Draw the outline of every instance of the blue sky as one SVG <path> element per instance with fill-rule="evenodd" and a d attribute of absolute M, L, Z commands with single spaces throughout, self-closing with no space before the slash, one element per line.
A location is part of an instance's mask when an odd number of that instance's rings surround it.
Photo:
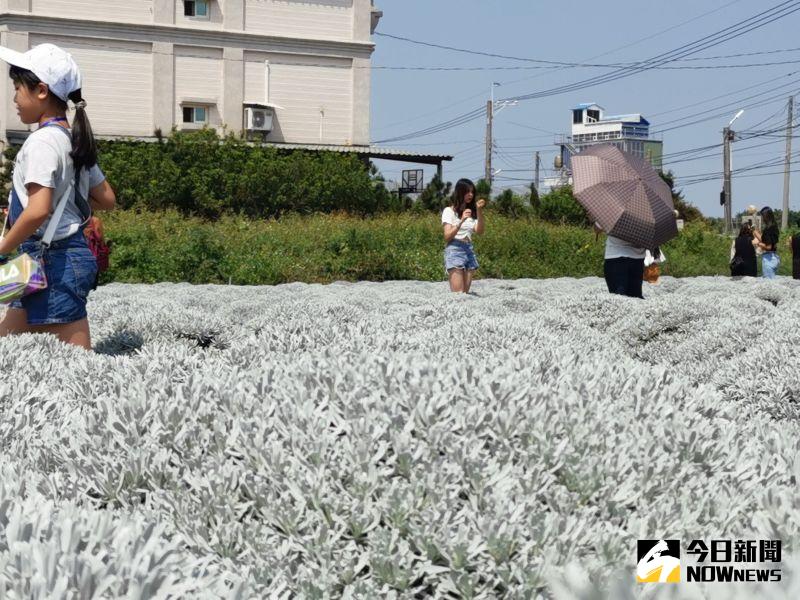
<path fill-rule="evenodd" d="M 543 177 L 550 174 L 555 154 L 554 134 L 570 132 L 570 107 L 581 102 L 598 102 L 612 114 L 641 112 L 656 130 L 682 126 L 662 133 L 665 154 L 722 143 L 722 129 L 740 108 L 752 104 L 733 128 L 747 136 L 786 125 L 788 95 L 800 92 L 800 11 L 773 23 L 688 57 L 708 59 L 677 62 L 669 66 L 715 66 L 711 69 L 658 69 L 582 90 L 521 102 L 498 113 L 495 122 L 495 167 L 504 171 L 497 176 L 531 180 L 534 151 L 542 152 Z M 377 32 L 490 53 L 558 62 L 625 63 L 640 61 L 700 39 L 779 4 L 781 0 L 644 0 L 607 0 L 603 2 L 545 2 L 537 0 L 375 0 L 384 15 Z M 492 81 L 504 84 L 495 91 L 497 99 L 538 92 L 612 71 L 605 67 L 584 67 L 532 69 L 535 63 L 468 55 L 375 36 L 374 67 L 506 67 L 502 70 L 452 71 L 372 70 L 372 142 L 399 136 L 442 123 L 486 104 Z M 732 181 L 735 213 L 749 204 L 781 206 L 785 141 L 776 134 L 739 140 L 734 145 L 734 170 L 776 161 L 777 166 L 739 172 Z M 457 158 L 444 166 L 447 181 L 462 177 L 480 178 L 483 172 L 485 119 L 479 118 L 444 132 L 380 145 L 423 152 L 453 154 Z M 669 167 L 686 183 L 696 176 L 722 171 L 722 148 L 673 157 Z M 709 216 L 720 216 L 721 177 L 683 187 L 686 198 Z M 398 179 L 401 170 L 410 166 L 380 160 L 378 164 L 387 179 Z M 800 172 L 793 174 L 792 209 L 800 209 Z M 497 180 L 499 188 L 523 185 L 523 181 Z M 719 66 L 778 62 L 787 63 L 733 68 Z M 800 139 L 794 140 L 793 150 L 800 158 Z M 434 167 L 425 167 L 426 182 L 434 174 Z M 748 56 L 728 57 L 744 53 L 760 53 Z"/>

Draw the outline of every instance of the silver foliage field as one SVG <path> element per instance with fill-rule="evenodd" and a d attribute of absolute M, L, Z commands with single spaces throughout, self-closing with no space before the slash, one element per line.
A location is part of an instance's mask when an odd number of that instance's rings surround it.
<path fill-rule="evenodd" d="M 800 537 L 800 349 L 800 285 L 792 280 L 667 279 L 646 289 L 646 302 L 609 296 L 601 280 L 477 281 L 474 296 L 452 296 L 442 284 L 403 282 L 245 288 L 163 284 L 151 286 L 111 285 L 96 291 L 89 304 L 96 354 L 68 348 L 43 335 L 0 340 L 0 595 L 4 598 L 384 598 L 701 598 L 800 598 L 800 572 L 789 558 Z M 784 581 L 753 589 L 746 586 L 637 586 L 633 583 L 636 539 L 651 538 L 780 538 L 784 544 Z"/>

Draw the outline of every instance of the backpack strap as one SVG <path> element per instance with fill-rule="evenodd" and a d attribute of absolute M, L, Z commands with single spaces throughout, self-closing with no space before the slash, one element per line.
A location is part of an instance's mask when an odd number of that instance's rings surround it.
<path fill-rule="evenodd" d="M 91 217 L 91 208 L 87 200 L 80 196 L 80 177 L 81 171 L 76 169 L 74 178 L 69 189 L 64 193 L 52 215 L 41 241 L 42 245 L 46 248 L 51 244 L 59 223 L 66 207 L 67 199 L 74 198 L 76 206 L 84 219 L 83 226 Z M 55 123 L 47 123 L 43 127 L 54 127 L 60 130 L 69 137 L 71 144 L 72 138 L 70 130 Z"/>
<path fill-rule="evenodd" d="M 49 247 L 52 242 L 59 224 L 64 212 L 68 199 L 76 194 L 80 176 L 79 170 L 71 183 L 70 188 L 67 193 L 64 193 L 58 203 L 55 210 L 51 216 L 47 227 L 41 240 L 41 244 L 45 249 Z"/>

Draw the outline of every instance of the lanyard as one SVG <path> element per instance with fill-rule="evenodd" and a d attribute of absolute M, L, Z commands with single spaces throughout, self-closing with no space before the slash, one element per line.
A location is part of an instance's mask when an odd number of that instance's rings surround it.
<path fill-rule="evenodd" d="M 48 126 L 52 124 L 63 122 L 67 122 L 69 120 L 65 117 L 54 117 L 47 120 L 39 126 L 41 127 L 39 128 L 43 128 Z"/>

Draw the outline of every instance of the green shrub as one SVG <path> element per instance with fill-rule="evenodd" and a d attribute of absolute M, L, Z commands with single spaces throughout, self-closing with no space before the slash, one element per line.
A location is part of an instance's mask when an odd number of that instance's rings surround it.
<path fill-rule="evenodd" d="M 289 215 L 277 220 L 254 220 L 239 216 L 225 216 L 213 222 L 181 216 L 175 209 L 154 214 L 141 211 L 119 211 L 104 217 L 108 237 L 114 241 L 110 272 L 104 274 L 104 281 L 140 282 L 181 281 L 196 283 L 275 284 L 291 282 L 326 283 L 338 280 L 413 280 L 436 281 L 444 280 L 442 230 L 438 215 L 429 212 L 393 214 L 362 218 L 338 214 L 305 216 Z M 596 238 L 591 228 L 567 225 L 555 225 L 536 219 L 522 219 L 503 216 L 493 207 L 486 211 L 486 233 L 474 240 L 480 265 L 479 278 L 535 278 L 603 276 L 604 236 Z M 677 238 L 663 247 L 668 259 L 662 271 L 673 276 L 728 275 L 730 239 L 717 234 L 702 223 L 690 223 Z M 783 239 L 779 248 L 784 258 L 780 274 L 790 274 L 791 258 Z"/>
<path fill-rule="evenodd" d="M 221 139 L 212 129 L 192 132 L 177 132 L 154 143 L 130 141 L 100 141 L 99 163 L 118 194 L 118 205 L 124 209 L 144 209 L 155 211 L 174 209 L 185 215 L 214 219 L 226 214 L 239 214 L 255 218 L 277 217 L 289 212 L 308 214 L 319 212 L 347 211 L 353 214 L 368 215 L 390 209 L 389 194 L 381 182 L 355 155 L 326 152 L 283 151 L 278 149 L 250 145 L 240 138 L 230 135 Z M 11 162 L 7 160 L 1 177 L 6 188 L 10 180 Z M 17 149 L 12 147 L 5 152 L 6 159 L 13 159 Z"/>
<path fill-rule="evenodd" d="M 577 201 L 574 197 L 571 186 L 565 186 L 563 187 L 554 189 L 540 198 L 539 216 L 548 222 L 555 223 L 578 225 L 586 225 L 592 223 L 586 211 Z"/>
<path fill-rule="evenodd" d="M 493 200 L 494 208 L 501 214 L 513 218 L 521 218 L 530 216 L 531 212 L 522 196 L 516 194 L 510 189 L 506 189 Z"/>

